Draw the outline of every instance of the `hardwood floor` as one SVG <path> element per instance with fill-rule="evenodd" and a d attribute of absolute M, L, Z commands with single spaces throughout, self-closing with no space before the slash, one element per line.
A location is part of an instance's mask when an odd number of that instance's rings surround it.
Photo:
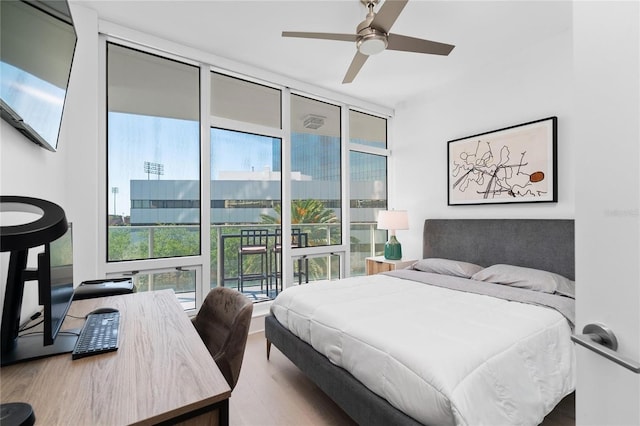
<path fill-rule="evenodd" d="M 318 388 L 293 364 L 276 348 L 272 346 L 270 361 L 266 361 L 264 332 L 258 332 L 249 336 L 239 381 L 230 398 L 230 422 L 231 426 L 312 425 L 351 426 L 357 425 L 335 403 Z M 572 394 L 563 400 L 543 421 L 542 426 L 575 426 L 574 411 L 574 399 Z"/>
<path fill-rule="evenodd" d="M 356 424 L 276 348 L 272 346 L 270 360 L 266 360 L 266 343 L 263 331 L 249 335 L 239 381 L 230 398 L 230 426 L 259 425 L 321 425 L 350 426 Z"/>

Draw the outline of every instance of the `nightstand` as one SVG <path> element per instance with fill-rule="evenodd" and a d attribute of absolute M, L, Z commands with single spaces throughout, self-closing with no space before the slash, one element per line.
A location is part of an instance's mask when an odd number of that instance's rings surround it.
<path fill-rule="evenodd" d="M 385 259 L 384 256 L 379 256 L 375 257 L 366 257 L 366 275 L 372 275 L 383 272 L 392 271 L 399 269 L 403 269 L 411 265 L 418 260 L 413 259 L 409 259 L 391 260 Z"/>

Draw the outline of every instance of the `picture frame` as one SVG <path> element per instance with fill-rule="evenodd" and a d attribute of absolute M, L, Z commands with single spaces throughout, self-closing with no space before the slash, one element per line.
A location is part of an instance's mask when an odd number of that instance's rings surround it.
<path fill-rule="evenodd" d="M 557 117 L 553 116 L 542 119 L 448 141 L 447 159 L 448 163 L 448 206 L 467 205 L 519 203 L 557 202 Z"/>

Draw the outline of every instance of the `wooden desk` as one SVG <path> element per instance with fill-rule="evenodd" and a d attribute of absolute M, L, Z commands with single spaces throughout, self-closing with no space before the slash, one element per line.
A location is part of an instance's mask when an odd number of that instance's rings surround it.
<path fill-rule="evenodd" d="M 96 307 L 105 306 L 117 308 L 120 312 L 119 349 L 114 352 L 74 360 L 67 354 L 7 366 L 0 368 L 0 386 L 2 402 L 26 402 L 32 405 L 36 418 L 36 425 L 107 425 L 175 423 L 189 419 L 189 423 L 206 424 L 228 424 L 228 400 L 231 390 L 187 316 L 178 303 L 172 290 L 165 290 L 75 301 L 69 310 L 70 315 L 83 316 Z M 80 327 L 84 321 L 67 317 L 62 329 Z"/>

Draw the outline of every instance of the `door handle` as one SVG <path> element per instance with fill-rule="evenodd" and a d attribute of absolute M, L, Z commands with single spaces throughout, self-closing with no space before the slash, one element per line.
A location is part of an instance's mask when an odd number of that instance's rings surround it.
<path fill-rule="evenodd" d="M 571 340 L 578 344 L 599 354 L 621 366 L 632 371 L 637 374 L 640 374 L 640 364 L 634 361 L 619 355 L 617 352 L 618 344 L 614 332 L 602 324 L 594 323 L 588 324 L 583 328 L 583 334 L 575 335 L 571 335 Z"/>

